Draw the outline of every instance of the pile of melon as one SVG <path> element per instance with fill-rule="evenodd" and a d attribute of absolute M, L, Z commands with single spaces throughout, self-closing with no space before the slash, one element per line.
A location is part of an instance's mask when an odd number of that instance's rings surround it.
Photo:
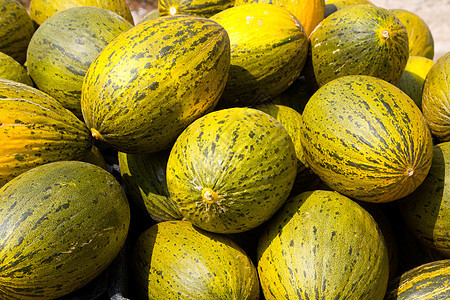
<path fill-rule="evenodd" d="M 0 0 L 0 299 L 266 299 L 449 299 L 450 291 L 450 52 L 435 58 L 433 38 L 426 22 L 408 10 L 389 10 L 367 1 L 327 0 L 258 1 L 240 0 L 159 0 L 158 8 L 135 24 L 125 1 L 32 0 L 28 11 L 15 0 Z"/>

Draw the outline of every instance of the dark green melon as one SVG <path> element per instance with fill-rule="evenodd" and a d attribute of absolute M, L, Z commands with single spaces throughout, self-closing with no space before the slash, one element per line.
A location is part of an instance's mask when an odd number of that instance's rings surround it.
<path fill-rule="evenodd" d="M 302 115 L 302 142 L 305 159 L 308 165 L 330 188 L 355 199 L 370 202 L 387 202 L 396 200 L 406 196 L 412 192 L 423 182 L 431 166 L 432 152 L 432 137 L 422 114 L 412 99 L 395 86 L 379 78 L 361 75 L 349 75 L 332 80 L 315 92 L 306 105 Z"/>
<path fill-rule="evenodd" d="M 80 100 L 83 80 L 90 65 L 102 50 L 119 34 L 133 27 L 133 25 L 118 15 L 108 10 L 96 7 L 78 6 L 60 11 L 53 15 L 40 25 L 31 39 L 27 52 L 27 70 L 38 88 L 53 97 L 82 119 Z"/>
<path fill-rule="evenodd" d="M 438 300 L 449 299 L 450 293 L 450 259 L 446 259 L 444 260 L 439 260 L 418 266 L 404 273 L 389 284 L 388 290 L 386 294 L 385 300 L 410 300 L 414 299 L 421 300 Z"/>
<path fill-rule="evenodd" d="M 234 6 L 235 0 L 158 0 L 158 6 L 159 12 L 161 16 L 168 15 L 183 14 L 194 15 L 204 17 L 210 17 L 226 9 Z"/>
<path fill-rule="evenodd" d="M 26 70 L 23 66 L 10 56 L 0 51 L 0 78 L 5 79 L 11 80 L 29 85 L 30 86 L 34 86 L 34 84 Z"/>
<path fill-rule="evenodd" d="M 118 254 L 126 239 L 130 220 L 130 213 L 128 203 L 122 187 L 112 175 L 98 166 L 78 161 L 64 161 L 51 163 L 31 169 L 9 182 L 0 189 L 0 293 L 3 299 L 53 299 L 67 294 L 84 286 L 103 271 Z"/>
<path fill-rule="evenodd" d="M 406 223 L 419 240 L 428 247 L 438 250 L 447 257 L 450 257 L 450 159 L 450 142 L 444 142 L 434 146 L 432 165 L 423 183 L 410 195 L 398 202 L 400 212 Z"/>
<path fill-rule="evenodd" d="M 183 131 L 177 139 L 171 151 L 167 165 L 167 185 L 170 196 L 177 204 L 183 217 L 202 229 L 220 233 L 234 233 L 246 231 L 260 225 L 271 217 L 287 198 L 292 188 L 297 171 L 297 159 L 294 145 L 290 136 L 280 122 L 262 111 L 250 108 L 231 108 L 211 112 L 196 120 Z"/>
<path fill-rule="evenodd" d="M 166 172 L 167 162 L 170 150 L 164 150 L 159 152 L 148 154 L 129 154 L 121 152 L 118 153 L 118 159 L 120 168 L 121 176 L 131 200 L 135 202 L 138 208 L 154 220 L 159 222 L 163 221 L 183 219 L 176 204 L 171 199 L 167 188 L 166 177 Z"/>
<path fill-rule="evenodd" d="M 383 299 L 388 283 L 389 270 L 388 253 L 383 236 L 377 224 L 368 212 L 352 200 L 334 191 L 315 190 L 317 191 L 306 192 L 289 199 L 286 203 L 267 224 L 259 239 L 257 269 L 265 299 L 281 300 L 286 299 L 338 299 L 379 300 Z"/>
<path fill-rule="evenodd" d="M 231 299 L 254 300 L 259 299 L 259 283 L 256 268 L 246 253 L 234 242 L 226 236 L 212 233 L 197 228 L 187 221 L 168 221 L 155 224 L 139 236 L 133 252 L 133 273 L 137 284 L 138 296 L 142 299 L 166 300 L 177 299 Z"/>
<path fill-rule="evenodd" d="M 22 65 L 26 60 L 26 51 L 29 43 L 35 30 L 34 25 L 26 9 L 17 0 L 0 0 L 0 51 L 10 56 Z"/>
<path fill-rule="evenodd" d="M 83 84 L 81 101 L 83 117 L 95 138 L 122 152 L 129 153 L 149 153 L 168 149 L 180 133 L 193 121 L 215 107 L 224 88 L 227 78 L 230 65 L 230 45 L 228 35 L 224 28 L 210 19 L 194 16 L 177 15 L 161 17 L 141 23 L 120 35 L 104 48 L 88 69 Z"/>
<path fill-rule="evenodd" d="M 312 67 L 315 79 L 320 87 L 333 79 L 347 75 L 368 75 L 380 78 L 394 84 L 398 81 L 406 65 L 409 56 L 408 35 L 405 27 L 395 15 L 386 9 L 371 5 L 351 5 L 337 11 L 322 21 L 310 35 L 310 43 Z"/>

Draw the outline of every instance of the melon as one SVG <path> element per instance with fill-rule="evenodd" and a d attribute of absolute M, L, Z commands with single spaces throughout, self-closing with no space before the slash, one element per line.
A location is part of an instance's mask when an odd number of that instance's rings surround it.
<path fill-rule="evenodd" d="M 34 84 L 27 72 L 26 68 L 16 61 L 15 59 L 8 55 L 0 52 L 0 78 L 6 79 L 26 84 L 30 86 L 34 86 Z"/>

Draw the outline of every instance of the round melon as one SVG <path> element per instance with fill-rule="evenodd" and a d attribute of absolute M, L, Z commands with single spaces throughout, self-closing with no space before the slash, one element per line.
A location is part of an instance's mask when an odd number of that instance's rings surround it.
<path fill-rule="evenodd" d="M 155 224 L 140 235 L 133 249 L 132 266 L 138 294 L 141 299 L 209 299 L 213 300 L 220 299 L 231 299 L 254 300 L 259 299 L 259 283 L 256 269 L 249 257 L 236 243 L 226 236 L 205 231 L 195 227 L 188 221 L 167 221 Z"/>
<path fill-rule="evenodd" d="M 96 7 L 79 6 L 66 9 L 56 13 L 40 25 L 31 39 L 27 52 L 27 70 L 38 88 L 56 99 L 80 118 L 82 118 L 80 101 L 83 79 L 90 65 L 102 50 L 119 34 L 134 26 L 118 15 L 108 10 Z"/>
<path fill-rule="evenodd" d="M 406 65 L 409 56 L 408 39 L 406 28 L 395 15 L 386 9 L 371 5 L 351 5 L 337 11 L 320 23 L 310 36 L 311 61 L 314 76 L 317 84 L 321 86 L 334 79 L 347 75 L 367 75 L 377 77 L 394 84 L 398 81 Z"/>
<path fill-rule="evenodd" d="M 325 18 L 327 17 L 338 10 L 352 5 L 374 5 L 371 1 L 367 0 L 325 0 Z"/>
<path fill-rule="evenodd" d="M 234 6 L 235 0 L 169 0 L 158 0 L 157 2 L 160 16 L 168 15 L 183 14 L 194 15 L 204 17 L 209 17 L 226 9 Z"/>
<path fill-rule="evenodd" d="M 82 86 L 81 105 L 84 120 L 91 130 L 93 137 L 122 152 L 129 153 L 151 153 L 170 148 L 177 136 L 192 122 L 204 114 L 214 109 L 224 89 L 230 65 L 230 42 L 226 30 L 215 21 L 202 17 L 183 15 L 161 17 L 144 22 L 121 34 L 103 49 L 88 69 Z"/>
<path fill-rule="evenodd" d="M 130 212 L 126 196 L 120 184 L 110 173 L 95 165 L 76 161 L 63 161 L 50 163 L 31 169 L 12 180 L 0 189 L 0 217 L 2 224 L 0 231 L 0 292 L 3 299 L 52 299 L 63 296 L 84 286 L 100 274 L 115 259 L 126 240 L 130 219 Z"/>
<path fill-rule="evenodd" d="M 431 166 L 432 152 L 432 140 L 430 132 L 420 110 L 410 97 L 393 85 L 376 77 L 360 75 L 349 75 L 331 81 L 320 88 L 308 101 L 302 115 L 303 126 L 301 140 L 306 161 L 311 169 L 331 188 L 354 199 L 371 202 L 389 202 L 406 196 L 412 192 L 423 182 Z"/>
<path fill-rule="evenodd" d="M 441 142 L 450 140 L 450 83 L 450 52 L 448 52 L 439 58 L 431 68 L 428 73 L 424 83 L 422 99 L 422 108 L 423 114 L 432 133 Z"/>
<path fill-rule="evenodd" d="M 167 188 L 166 177 L 166 172 L 167 162 L 170 150 L 164 150 L 159 152 L 147 154 L 129 154 L 121 152 L 118 153 L 118 160 L 122 179 L 130 198 L 143 213 L 157 222 L 182 219 L 182 217 L 177 206 L 170 198 L 169 192 Z"/>
<path fill-rule="evenodd" d="M 26 68 L 16 61 L 15 59 L 8 55 L 0 52 L 0 78 L 14 81 L 26 84 L 30 86 L 34 86 L 34 84 L 27 72 Z"/>
<path fill-rule="evenodd" d="M 422 109 L 422 102 L 423 88 L 426 76 L 431 68 L 434 64 L 432 60 L 422 56 L 410 56 L 407 63 L 406 67 L 396 85 L 398 87 L 414 100 L 418 107 Z"/>
<path fill-rule="evenodd" d="M 34 25 L 26 9 L 16 0 L 0 0 L 0 51 L 10 56 L 21 64 L 24 64 L 26 60 L 26 52 L 28 45 L 35 30 Z"/>
<path fill-rule="evenodd" d="M 291 299 L 342 299 L 379 300 L 383 299 L 387 286 L 389 273 L 388 253 L 383 236 L 377 224 L 367 211 L 350 199 L 334 191 L 315 190 L 310 192 L 305 192 L 290 199 L 267 224 L 259 239 L 257 267 L 262 289 L 266 299 Z"/>
<path fill-rule="evenodd" d="M 384 299 L 387 300 L 403 300 L 410 299 L 431 300 L 448 299 L 450 292 L 450 259 L 443 259 L 420 265 L 404 273 L 389 284 L 388 290 Z"/>
<path fill-rule="evenodd" d="M 260 225 L 271 217 L 287 198 L 292 188 L 297 171 L 297 159 L 294 145 L 290 136 L 280 122 L 262 111 L 250 108 L 230 108 L 212 112 L 200 118 L 187 127 L 177 139 L 170 153 L 167 165 L 167 185 L 170 196 L 177 204 L 183 217 L 202 229 L 218 233 L 234 233 L 246 231 Z"/>
<path fill-rule="evenodd" d="M 261 103 L 270 98 L 276 96 L 288 88 L 300 74 L 307 56 L 308 40 L 302 25 L 294 15 L 284 8 L 279 6 L 261 3 L 253 3 L 226 9 L 210 18 L 224 27 L 230 37 L 231 53 L 229 76 L 222 96 L 218 106 L 222 108 L 227 108 L 237 106 L 246 106 Z"/>
<path fill-rule="evenodd" d="M 325 11 L 325 4 L 324 0 L 260 0 L 235 0 L 235 6 L 242 5 L 248 3 L 264 3 L 277 5 L 285 8 L 293 14 L 302 24 L 304 29 L 307 36 L 309 36 L 316 26 L 323 20 Z"/>
<path fill-rule="evenodd" d="M 397 17 L 399 18 L 406 28 L 408 34 L 409 46 L 409 56 L 420 56 L 425 57 L 432 60 L 434 57 L 434 42 L 432 34 L 429 28 L 427 23 L 420 17 L 416 14 L 408 10 L 402 9 L 391 9 L 390 11 Z"/>
<path fill-rule="evenodd" d="M 51 162 L 65 160 L 78 160 L 84 158 L 91 149 L 93 141 L 89 131 L 85 124 L 53 98 L 33 87 L 10 80 L 0 79 L 0 186 L 22 173 L 34 167 Z"/>
<path fill-rule="evenodd" d="M 405 222 L 420 241 L 428 247 L 438 250 L 441 253 L 450 258 L 450 191 L 450 142 L 444 142 L 434 146 L 432 165 L 423 183 L 410 195 L 398 202 L 400 212 Z"/>
<path fill-rule="evenodd" d="M 29 14 L 32 20 L 38 25 L 40 25 L 51 16 L 58 12 L 69 8 L 81 6 L 86 6 L 102 8 L 109 10 L 121 16 L 125 19 L 132 24 L 134 24 L 134 20 L 129 7 L 126 0 L 56 0 L 31 0 L 30 3 Z"/>

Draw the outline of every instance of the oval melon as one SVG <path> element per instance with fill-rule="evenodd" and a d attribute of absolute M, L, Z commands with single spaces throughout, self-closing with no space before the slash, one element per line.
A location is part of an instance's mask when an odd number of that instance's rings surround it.
<path fill-rule="evenodd" d="M 167 221 L 155 224 L 140 235 L 134 247 L 132 261 L 139 297 L 145 299 L 232 299 L 255 300 L 259 299 L 259 283 L 256 268 L 246 253 L 234 242 L 226 236 L 212 233 L 196 228 L 188 221 Z"/>
<path fill-rule="evenodd" d="M 350 199 L 334 191 L 315 190 L 310 192 L 306 192 L 289 199 L 286 203 L 269 222 L 259 238 L 257 269 L 265 299 L 356 299 L 379 300 L 383 299 L 387 286 L 389 273 L 388 253 L 383 236 L 377 224 L 367 211 Z"/>
<path fill-rule="evenodd" d="M 292 188 L 297 171 L 297 159 L 294 145 L 290 136 L 280 122 L 262 111 L 250 108 L 229 108 L 208 113 L 191 124 L 178 137 L 171 151 L 167 165 L 167 185 L 170 196 L 177 204 L 183 217 L 202 229 L 219 233 L 234 233 L 246 231 L 260 225 L 271 217 L 287 198 Z"/>
<path fill-rule="evenodd" d="M 306 105 L 302 115 L 303 124 L 301 141 L 305 158 L 310 168 L 331 188 L 354 199 L 371 202 L 387 202 L 402 198 L 414 191 L 424 180 L 431 166 L 432 152 L 432 137 L 420 110 L 410 97 L 393 85 L 379 78 L 360 75 L 349 75 L 330 81 L 315 92 Z"/>
<path fill-rule="evenodd" d="M 371 5 L 352 5 L 337 11 L 322 21 L 310 35 L 311 63 L 316 82 L 320 87 L 333 79 L 347 75 L 367 75 L 377 77 L 394 84 L 398 81 L 406 65 L 409 56 L 408 39 L 406 28 L 395 15 L 386 9 Z"/>
<path fill-rule="evenodd" d="M 193 121 L 207 112 L 213 110 L 223 91 L 227 78 L 230 65 L 230 44 L 227 32 L 218 23 L 206 18 L 184 15 L 162 17 L 144 22 L 121 34 L 103 49 L 88 69 L 83 82 L 81 103 L 83 116 L 94 137 L 104 142 L 113 148 L 126 153 L 150 153 L 168 149 L 180 133 Z"/>
<path fill-rule="evenodd" d="M 119 34 L 134 26 L 118 15 L 108 10 L 96 7 L 79 6 L 70 8 L 57 12 L 40 25 L 34 34 L 27 50 L 27 70 L 38 88 L 56 99 L 80 118 L 82 118 L 80 100 L 81 102 L 81 90 L 84 77 L 90 65 L 102 50 Z"/>
<path fill-rule="evenodd" d="M 0 189 L 0 217 L 2 224 L 0 231 L 0 291 L 3 299 L 53 299 L 67 294 L 82 287 L 99 275 L 114 260 L 126 240 L 130 219 L 130 213 L 128 203 L 122 187 L 112 175 L 101 168 L 91 164 L 75 161 L 62 161 L 39 166 L 24 173 L 9 182 Z"/>
<path fill-rule="evenodd" d="M 30 86 L 34 86 L 34 84 L 26 70 L 23 66 L 10 56 L 1 52 L 0 53 L 0 78 L 14 81 L 26 84 Z"/>

